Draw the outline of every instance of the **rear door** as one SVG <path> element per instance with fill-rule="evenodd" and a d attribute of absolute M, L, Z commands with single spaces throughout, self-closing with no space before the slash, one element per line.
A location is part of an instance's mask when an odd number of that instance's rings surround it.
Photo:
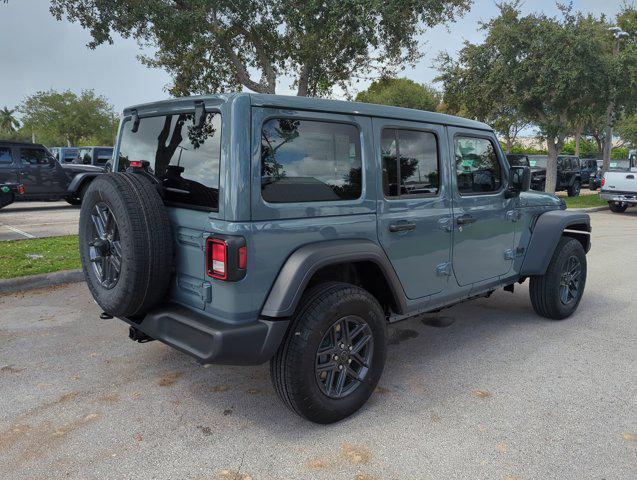
<path fill-rule="evenodd" d="M 66 192 L 68 180 L 63 170 L 52 155 L 48 151 L 41 147 L 20 147 L 20 180 L 25 188 L 26 195 L 32 195 L 47 196 L 45 195 L 57 196 Z"/>
<path fill-rule="evenodd" d="M 444 126 L 375 118 L 373 124 L 378 171 L 382 173 L 377 180 L 378 202 L 378 237 L 400 280 L 407 298 L 416 299 L 441 292 L 447 284 L 447 275 L 450 271 L 451 223 L 451 200 L 448 185 L 448 173 L 444 159 L 449 158 Z"/>
<path fill-rule="evenodd" d="M 453 182 L 454 186 L 453 203 L 453 270 L 459 285 L 463 286 L 495 278 L 508 272 L 512 266 L 514 255 L 513 250 L 515 230 L 514 226 L 517 219 L 517 199 L 505 199 L 505 192 L 507 185 L 508 165 L 493 133 L 449 127 L 451 147 L 455 156 Z"/>

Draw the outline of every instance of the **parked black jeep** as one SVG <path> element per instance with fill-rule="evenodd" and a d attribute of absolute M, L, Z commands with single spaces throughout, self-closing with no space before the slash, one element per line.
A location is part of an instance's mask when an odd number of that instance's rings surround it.
<path fill-rule="evenodd" d="M 579 158 L 575 156 L 570 156 L 562 155 L 557 157 L 557 179 L 555 191 L 567 191 L 569 197 L 579 196 L 582 182 Z M 548 159 L 547 155 L 528 155 L 532 175 L 531 180 L 531 189 L 539 191 L 545 191 L 546 183 L 546 170 Z"/>
<path fill-rule="evenodd" d="M 66 164 L 60 164 L 47 148 L 39 144 L 0 141 L 0 184 L 20 184 L 24 186 L 24 194 L 19 197 L 20 200 L 55 200 L 64 199 L 72 205 L 79 205 L 84 192 L 94 177 L 104 172 L 103 168 L 88 165 Z"/>

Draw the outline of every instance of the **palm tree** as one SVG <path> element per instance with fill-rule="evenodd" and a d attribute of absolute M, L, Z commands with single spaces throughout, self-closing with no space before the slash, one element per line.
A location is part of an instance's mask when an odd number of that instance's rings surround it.
<path fill-rule="evenodd" d="M 16 109 L 9 109 L 5 106 L 4 108 L 0 109 L 0 131 L 4 131 L 10 133 L 14 133 L 20 126 L 19 121 L 15 118 L 14 114 L 16 111 Z"/>

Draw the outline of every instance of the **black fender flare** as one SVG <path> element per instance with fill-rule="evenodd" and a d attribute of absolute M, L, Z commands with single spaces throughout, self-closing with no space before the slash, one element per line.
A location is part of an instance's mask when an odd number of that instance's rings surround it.
<path fill-rule="evenodd" d="M 583 242 L 586 253 L 590 248 L 590 236 L 591 228 L 589 215 L 582 212 L 570 212 L 566 210 L 556 210 L 543 213 L 536 220 L 531 237 L 520 271 L 521 276 L 544 275 L 557 245 L 563 234 L 571 234 L 585 239 Z"/>
<path fill-rule="evenodd" d="M 85 182 L 89 182 L 98 175 L 102 174 L 102 172 L 81 172 L 74 176 L 67 188 L 67 194 L 71 195 L 77 193 Z"/>
<path fill-rule="evenodd" d="M 353 262 L 370 261 L 376 264 L 383 274 L 390 288 L 399 313 L 406 311 L 406 301 L 402 286 L 390 262 L 385 253 L 379 245 L 370 240 L 364 239 L 352 239 L 350 240 L 329 240 L 305 245 L 293 252 L 283 265 L 271 289 L 262 309 L 261 314 L 266 317 L 289 317 L 294 313 L 304 291 L 313 275 L 321 268 L 330 265 Z"/>

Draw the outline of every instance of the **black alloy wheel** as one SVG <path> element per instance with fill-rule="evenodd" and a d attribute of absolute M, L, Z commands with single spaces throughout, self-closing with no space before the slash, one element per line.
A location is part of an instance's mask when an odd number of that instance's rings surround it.
<path fill-rule="evenodd" d="M 565 267 L 561 277 L 560 288 L 560 300 L 563 305 L 568 305 L 575 301 L 579 296 L 580 282 L 582 270 L 582 266 L 579 258 L 575 255 L 571 255 L 565 264 Z"/>
<path fill-rule="evenodd" d="M 339 319 L 332 325 L 324 335 L 316 354 L 315 374 L 320 390 L 330 398 L 343 398 L 354 392 L 366 379 L 372 359 L 374 346 L 373 336 L 369 326 L 362 317 L 351 315 Z"/>
<path fill-rule="evenodd" d="M 117 283 L 120 276 L 122 264 L 122 250 L 117 222 L 111 210 L 105 202 L 97 202 L 93 208 L 91 213 L 92 227 L 92 240 L 89 241 L 89 256 L 96 276 L 101 286 L 108 290 L 112 289 Z"/>

